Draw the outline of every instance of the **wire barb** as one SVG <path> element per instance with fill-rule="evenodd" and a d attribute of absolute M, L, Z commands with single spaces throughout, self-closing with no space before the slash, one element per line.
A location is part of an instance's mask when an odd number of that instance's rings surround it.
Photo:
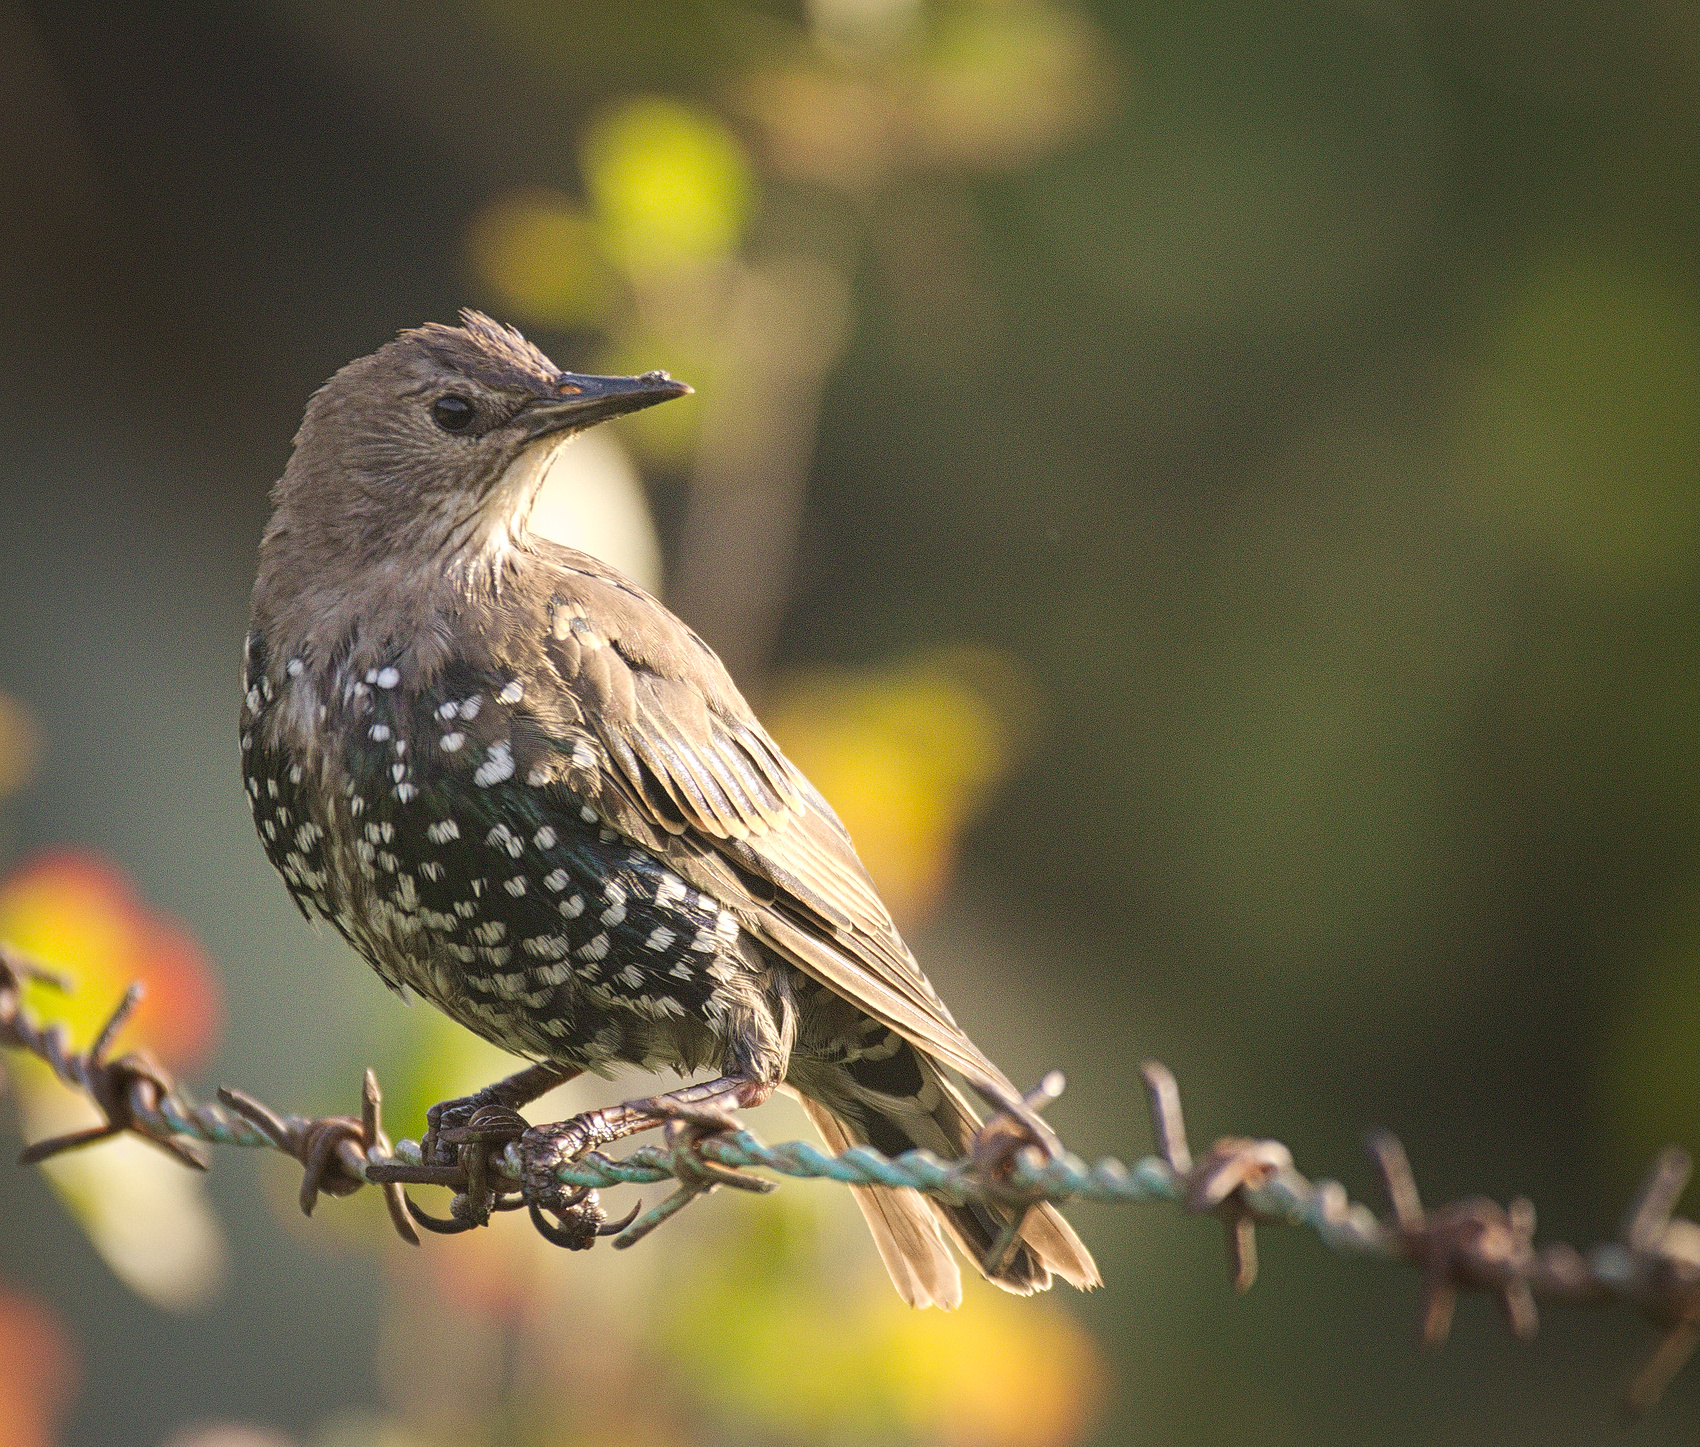
<path fill-rule="evenodd" d="M 713 1103 L 633 1102 L 667 1118 L 663 1141 L 612 1159 L 572 1129 L 529 1127 L 516 1108 L 566 1076 L 556 1067 L 534 1067 L 465 1103 L 459 1114 L 434 1110 L 428 1144 L 388 1141 L 382 1130 L 380 1090 L 371 1070 L 363 1075 L 360 1117 L 286 1118 L 238 1089 L 220 1089 L 218 1106 L 194 1104 L 145 1053 L 104 1059 L 141 997 L 132 987 L 84 1054 L 70 1050 L 64 1027 L 38 1022 L 21 1002 L 25 982 L 65 983 L 0 945 L 0 1046 L 29 1053 L 100 1108 L 105 1124 L 27 1148 L 26 1164 L 131 1131 L 201 1169 L 208 1145 L 276 1149 L 303 1164 L 301 1205 L 310 1214 L 320 1194 L 348 1195 L 369 1184 L 380 1186 L 397 1233 L 417 1246 L 418 1228 L 455 1235 L 487 1223 L 492 1213 L 526 1209 L 533 1226 L 552 1243 L 579 1251 L 606 1237 L 625 1250 L 714 1188 L 771 1191 L 778 1183 L 750 1172 L 915 1190 L 958 1204 L 980 1202 L 1012 1213 L 986 1258 L 994 1266 L 1013 1248 L 1025 1210 L 1041 1202 L 1166 1203 L 1223 1221 L 1234 1285 L 1248 1290 L 1257 1275 L 1256 1226 L 1305 1225 L 1334 1252 L 1407 1262 L 1421 1277 L 1420 1337 L 1431 1347 L 1445 1342 L 1460 1292 L 1492 1294 L 1515 1335 L 1533 1337 L 1538 1327 L 1537 1298 L 1570 1305 L 1627 1304 L 1659 1328 L 1661 1339 L 1624 1394 L 1628 1412 L 1646 1412 L 1700 1344 L 1700 1225 L 1672 1215 L 1693 1168 L 1688 1153 L 1670 1146 L 1653 1161 L 1615 1239 L 1584 1254 L 1561 1242 L 1535 1247 L 1535 1207 L 1521 1198 L 1504 1207 L 1480 1197 L 1426 1210 L 1404 1148 L 1390 1132 L 1375 1132 L 1365 1142 L 1382 1175 L 1392 1217 L 1384 1223 L 1335 1182 L 1306 1180 L 1281 1142 L 1227 1135 L 1194 1159 L 1174 1076 L 1155 1060 L 1140 1065 L 1160 1154 L 1130 1168 L 1111 1158 L 1091 1165 L 1066 1152 L 1039 1112 L 1063 1091 L 1056 1071 L 1025 1095 L 1000 1101 L 965 1159 L 947 1163 L 919 1149 L 891 1159 L 865 1146 L 833 1156 L 804 1141 L 768 1146 Z M 597 1199 L 602 1188 L 671 1180 L 677 1189 L 657 1205 L 609 1222 Z M 454 1189 L 449 1218 L 431 1217 L 406 1196 L 404 1183 Z M 561 1145 L 528 1165 L 519 1144 L 531 1136 Z"/>

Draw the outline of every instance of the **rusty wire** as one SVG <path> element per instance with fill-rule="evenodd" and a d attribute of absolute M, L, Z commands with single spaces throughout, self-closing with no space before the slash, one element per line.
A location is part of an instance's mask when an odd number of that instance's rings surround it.
<path fill-rule="evenodd" d="M 1647 1411 L 1700 1343 L 1700 1225 L 1672 1215 L 1692 1170 L 1688 1152 L 1669 1146 L 1654 1160 L 1614 1239 L 1584 1254 L 1561 1242 L 1536 1247 L 1533 1203 L 1474 1198 L 1427 1210 L 1400 1142 L 1386 1131 L 1367 1137 L 1391 1206 L 1385 1221 L 1331 1180 L 1312 1182 L 1297 1171 L 1289 1148 L 1276 1141 L 1226 1136 L 1193 1157 L 1174 1076 L 1155 1060 L 1141 1066 L 1160 1154 L 1130 1168 L 1109 1157 L 1092 1165 L 1067 1152 L 1047 1154 L 1012 1116 L 994 1116 L 968 1158 L 947 1163 L 922 1150 L 891 1158 L 859 1146 L 834 1157 L 803 1141 L 769 1146 L 731 1120 L 672 1120 L 662 1142 L 614 1159 L 594 1150 L 556 1164 L 541 1184 L 527 1173 L 517 1142 L 525 1121 L 511 1110 L 462 1132 L 458 1165 L 430 1165 L 418 1141 L 389 1142 L 382 1132 L 378 1082 L 365 1072 L 361 1117 L 283 1117 L 239 1090 L 220 1090 L 220 1105 L 194 1103 L 144 1051 L 106 1059 L 113 1041 L 142 996 L 133 985 L 87 1052 L 73 1051 L 63 1024 L 37 1022 L 20 999 L 25 981 L 64 982 L 0 945 L 0 1046 L 33 1054 L 100 1109 L 104 1125 L 31 1145 L 20 1158 L 28 1164 L 126 1132 L 138 1134 L 193 1168 L 206 1169 L 209 1144 L 275 1149 L 305 1168 L 299 1203 L 309 1215 L 320 1193 L 345 1196 L 371 1183 L 383 1192 L 397 1233 L 418 1245 L 414 1221 L 451 1234 L 486 1222 L 491 1211 L 526 1208 L 549 1240 L 580 1250 L 609 1235 L 618 1249 L 631 1246 L 702 1194 L 722 1185 L 769 1191 L 776 1183 L 746 1174 L 754 1168 L 790 1177 L 912 1188 L 953 1203 L 980 1202 L 1018 1208 L 1049 1202 L 1166 1203 L 1223 1221 L 1233 1283 L 1243 1292 L 1256 1281 L 1258 1225 L 1304 1225 L 1334 1252 L 1408 1263 L 1421 1274 L 1419 1338 L 1429 1348 L 1445 1343 L 1460 1292 L 1492 1295 L 1514 1334 L 1529 1339 L 1538 1329 L 1537 1300 L 1576 1306 L 1630 1305 L 1661 1330 L 1660 1342 L 1624 1393 L 1630 1412 Z M 606 1224 L 594 1204 L 599 1188 L 671 1180 L 677 1189 L 649 1212 Z M 403 1195 L 402 1180 L 453 1187 L 458 1205 L 450 1222 L 428 1217 Z M 1060 1093 L 1062 1079 L 1053 1073 L 1023 1103 L 1035 1110 Z M 1010 1244 L 1001 1239 L 989 1253 L 996 1259 Z"/>

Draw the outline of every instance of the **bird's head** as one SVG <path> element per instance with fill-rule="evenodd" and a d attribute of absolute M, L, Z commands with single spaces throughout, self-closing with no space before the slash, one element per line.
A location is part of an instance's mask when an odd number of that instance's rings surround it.
<path fill-rule="evenodd" d="M 459 327 L 433 324 L 405 331 L 375 353 L 344 366 L 309 402 L 290 462 L 272 495 L 277 508 L 262 553 L 306 552 L 317 566 L 355 569 L 410 564 L 476 572 L 490 549 L 509 546 L 521 533 L 555 447 L 597 422 L 687 394 L 692 389 L 659 371 L 624 378 L 565 373 L 516 331 L 468 310 Z"/>

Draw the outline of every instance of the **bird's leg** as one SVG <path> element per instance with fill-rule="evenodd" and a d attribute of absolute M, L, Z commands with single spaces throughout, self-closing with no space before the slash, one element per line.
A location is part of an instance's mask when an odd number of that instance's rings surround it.
<path fill-rule="evenodd" d="M 598 1235 L 618 1234 L 631 1224 L 636 1212 L 619 1223 L 605 1223 L 591 1193 L 587 1204 L 584 1191 L 572 1191 L 562 1185 L 554 1173 L 563 1164 L 601 1146 L 656 1127 L 668 1127 L 670 1146 L 691 1148 L 705 1136 L 738 1129 L 733 1110 L 751 1108 L 766 1101 L 778 1082 L 727 1075 L 666 1093 L 584 1113 L 560 1123 L 530 1127 L 521 1139 L 519 1149 L 524 1165 L 524 1195 L 538 1229 L 550 1240 L 575 1250 L 590 1246 Z M 759 1182 L 700 1159 L 682 1188 L 691 1196 L 713 1188 L 714 1184 L 736 1184 L 751 1189 L 768 1189 L 772 1183 Z M 552 1229 L 541 1216 L 540 1208 L 561 1217 L 564 1229 Z"/>
<path fill-rule="evenodd" d="M 556 1157 L 557 1164 L 626 1137 L 681 1119 L 722 1130 L 737 1128 L 730 1110 L 751 1108 L 764 1102 L 776 1087 L 776 1083 L 739 1076 L 726 1076 L 661 1094 L 587 1112 L 555 1124 L 535 1126 L 526 1132 L 524 1149 Z"/>
<path fill-rule="evenodd" d="M 427 1130 L 421 1144 L 423 1162 L 428 1165 L 454 1165 L 458 1163 L 461 1141 L 446 1139 L 444 1132 L 461 1131 L 469 1126 L 475 1114 L 487 1107 L 498 1107 L 513 1114 L 551 1090 L 581 1074 L 581 1070 L 552 1062 L 540 1062 L 484 1088 L 472 1095 L 448 1100 L 433 1105 L 427 1112 Z"/>
<path fill-rule="evenodd" d="M 1053 1160 L 1062 1154 L 1062 1144 L 1055 1132 L 1038 1113 L 1062 1094 L 1066 1082 L 1061 1072 L 1052 1070 L 1031 1090 L 1019 1097 L 977 1081 L 974 1088 L 996 1108 L 972 1139 L 970 1153 L 982 1172 L 989 1176 L 1006 1175 L 1021 1151 L 1034 1147 L 1045 1160 Z"/>
<path fill-rule="evenodd" d="M 442 1185 L 456 1189 L 448 1221 L 428 1215 L 407 1198 L 407 1210 L 415 1222 L 440 1234 L 453 1234 L 488 1223 L 491 1211 L 516 1209 L 526 1203 L 523 1194 L 500 1193 L 491 1186 L 489 1168 L 492 1155 L 523 1136 L 528 1126 L 518 1109 L 579 1074 L 579 1070 L 552 1062 L 541 1062 L 468 1096 L 438 1103 L 427 1112 L 428 1129 L 421 1143 L 421 1164 L 417 1167 L 394 1161 L 375 1168 L 371 1179 L 393 1183 Z"/>

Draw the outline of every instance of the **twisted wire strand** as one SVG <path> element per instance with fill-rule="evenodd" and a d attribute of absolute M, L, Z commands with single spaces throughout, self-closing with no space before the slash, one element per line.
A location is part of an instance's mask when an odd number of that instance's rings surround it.
<path fill-rule="evenodd" d="M 955 1204 L 978 1202 L 1007 1207 L 1084 1201 L 1107 1205 L 1166 1204 L 1222 1220 L 1234 1284 L 1247 1290 L 1256 1277 L 1255 1227 L 1278 1224 L 1305 1227 L 1334 1252 L 1407 1263 L 1421 1272 L 1420 1337 L 1430 1347 L 1445 1341 L 1459 1292 L 1493 1294 L 1514 1333 L 1531 1337 L 1537 1328 L 1536 1298 L 1572 1305 L 1629 1304 L 1658 1326 L 1664 1336 L 1624 1396 L 1632 1413 L 1650 1408 L 1700 1340 L 1700 1225 L 1672 1216 L 1692 1169 L 1687 1152 L 1669 1146 L 1654 1160 L 1616 1239 L 1583 1254 L 1565 1243 L 1534 1246 L 1535 1208 L 1525 1199 L 1503 1206 L 1480 1197 L 1426 1210 L 1401 1145 L 1385 1131 L 1367 1138 L 1393 1210 L 1385 1221 L 1331 1180 L 1309 1181 L 1280 1142 L 1232 1137 L 1219 1139 L 1196 1161 L 1188 1145 L 1177 1084 L 1165 1067 L 1149 1060 L 1141 1067 L 1160 1152 L 1129 1167 L 1110 1157 L 1092 1164 L 1066 1151 L 1050 1159 L 1032 1145 L 991 1163 L 975 1156 L 948 1162 L 920 1149 L 891 1159 L 865 1146 L 832 1155 L 805 1141 L 768 1145 L 747 1129 L 671 1134 L 667 1144 L 640 1146 L 617 1158 L 593 1150 L 554 1167 L 554 1182 L 579 1194 L 616 1186 L 678 1181 L 679 1191 L 641 1218 L 599 1231 L 628 1247 L 716 1182 L 767 1190 L 773 1183 L 736 1174 L 756 1169 L 784 1177 L 913 1189 Z M 280 1116 L 238 1091 L 220 1091 L 223 1104 L 195 1103 L 142 1051 L 107 1060 L 109 1048 L 141 996 L 133 985 L 88 1051 L 73 1050 L 64 1024 L 38 1022 L 20 999 L 25 980 L 56 978 L 0 945 L 0 1046 L 33 1055 L 102 1110 L 107 1126 L 26 1149 L 25 1162 L 130 1130 L 204 1169 L 203 1145 L 274 1149 L 306 1166 L 301 1205 L 310 1213 L 320 1189 L 340 1196 L 374 1183 L 385 1191 L 398 1231 L 416 1242 L 400 1185 L 382 1179 L 382 1167 L 425 1165 L 420 1142 L 404 1139 L 391 1146 L 380 1129 L 377 1083 L 367 1071 L 362 1118 Z M 527 1173 L 516 1143 L 490 1156 L 488 1170 L 522 1193 Z"/>

